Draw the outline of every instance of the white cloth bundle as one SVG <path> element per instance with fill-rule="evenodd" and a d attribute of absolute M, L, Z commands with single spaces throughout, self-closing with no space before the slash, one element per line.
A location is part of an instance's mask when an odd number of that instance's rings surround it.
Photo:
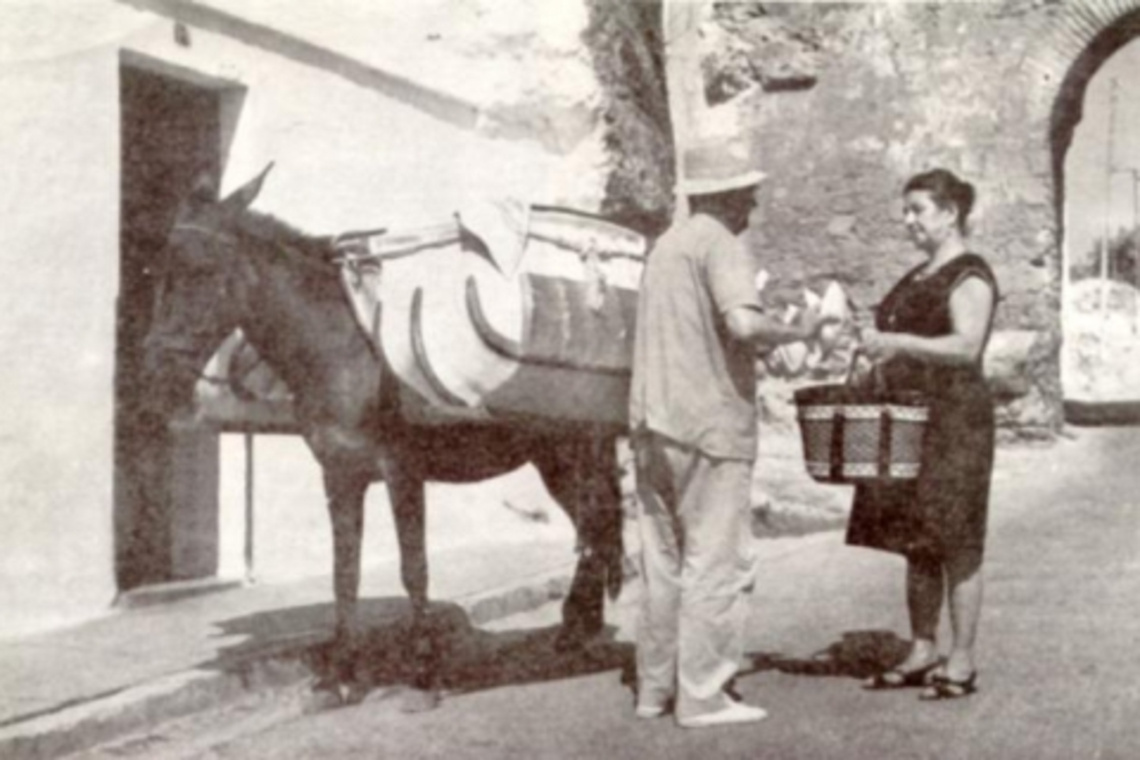
<path fill-rule="evenodd" d="M 834 317 L 837 321 L 822 328 L 817 339 L 788 343 L 778 347 L 768 354 L 765 360 L 770 370 L 779 374 L 797 376 L 818 367 L 823 357 L 834 348 L 840 335 L 849 324 L 851 319 L 848 297 L 839 283 L 833 279 L 827 284 L 822 297 L 808 288 L 803 291 L 804 306 L 788 305 L 781 318 L 785 324 L 792 324 L 803 309 L 817 312 L 824 317 Z M 767 271 L 762 269 L 758 274 L 755 282 L 758 292 L 762 293 L 769 279 Z"/>

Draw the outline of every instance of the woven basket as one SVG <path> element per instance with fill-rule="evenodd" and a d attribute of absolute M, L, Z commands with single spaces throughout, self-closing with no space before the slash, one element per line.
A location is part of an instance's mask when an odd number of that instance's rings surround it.
<path fill-rule="evenodd" d="M 922 394 L 915 392 L 876 392 L 854 389 L 848 385 L 828 385 L 800 389 L 794 395 L 808 473 L 819 482 L 848 484 L 913 480 L 919 475 L 923 439 L 930 410 Z"/>

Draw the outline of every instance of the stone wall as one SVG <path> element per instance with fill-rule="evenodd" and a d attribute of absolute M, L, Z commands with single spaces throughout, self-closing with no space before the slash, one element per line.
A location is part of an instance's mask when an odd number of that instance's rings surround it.
<path fill-rule="evenodd" d="M 971 222 L 973 243 L 993 264 L 1002 292 L 995 325 L 997 331 L 1031 330 L 1040 336 L 1031 346 L 1036 362 L 1025 367 L 1032 383 L 1002 411 L 1003 422 L 1013 427 L 1048 431 L 1061 421 L 1056 361 L 1059 269 L 1049 136 L 1050 101 L 1033 72 L 1024 66 L 1029 40 L 1027 20 L 999 5 L 902 4 L 833 7 L 769 5 L 770 17 L 817 45 L 818 79 L 810 89 L 764 93 L 754 101 L 758 157 L 771 175 L 757 247 L 781 281 L 809 284 L 828 277 L 844 282 L 858 309 L 870 309 L 901 274 L 922 258 L 904 237 L 900 219 L 900 189 L 909 175 L 936 166 L 948 167 L 976 185 L 979 200 Z"/>
<path fill-rule="evenodd" d="M 586 0 L 590 15 L 590 23 L 582 38 L 589 50 L 602 92 L 605 145 L 611 164 L 602 211 L 609 217 L 649 235 L 660 233 L 668 223 L 673 204 L 673 144 L 665 86 L 664 45 L 661 28 L 661 10 L 659 2 L 628 2 L 624 0 Z"/>
<path fill-rule="evenodd" d="M 1051 123 L 1057 86 L 1028 63 L 1039 22 L 1052 11 L 1050 3 L 1012 2 L 979 4 L 728 4 L 718 7 L 705 38 L 720 42 L 705 55 L 706 93 L 710 100 L 731 101 L 752 127 L 758 164 L 769 174 L 751 234 L 752 248 L 773 276 L 770 289 L 793 300 L 805 286 L 819 291 L 827 280 L 840 281 L 864 318 L 896 279 L 922 258 L 906 239 L 901 223 L 901 188 L 911 174 L 941 165 L 975 184 L 979 198 L 971 224 L 973 245 L 993 264 L 1002 290 L 988 365 L 1001 401 L 1001 425 L 1024 435 L 1050 435 L 1062 423 L 1058 370 L 1060 269 Z"/>

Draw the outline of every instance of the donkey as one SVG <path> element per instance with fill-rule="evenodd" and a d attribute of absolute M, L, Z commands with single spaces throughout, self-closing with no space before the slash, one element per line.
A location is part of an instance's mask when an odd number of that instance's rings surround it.
<path fill-rule="evenodd" d="M 577 530 L 579 555 L 571 586 L 562 608 L 563 619 L 556 644 L 562 649 L 580 646 L 602 630 L 605 595 L 617 597 L 622 583 L 621 498 L 615 444 L 619 430 L 544 421 L 416 425 L 401 409 L 399 380 L 370 347 L 341 288 L 330 239 L 307 236 L 273 217 L 248 210 L 266 175 L 262 174 L 219 203 L 211 193 L 193 192 L 182 202 L 164 251 L 153 320 L 145 341 L 146 413 L 165 420 L 192 404 L 194 382 L 214 350 L 237 327 L 292 393 L 299 430 L 321 468 L 334 541 L 335 625 L 332 672 L 314 685 L 338 703 L 362 700 L 368 690 L 355 665 L 364 634 L 357 613 L 364 498 L 371 483 L 382 480 L 388 488 L 400 552 L 401 579 L 410 600 L 412 640 L 427 630 L 428 572 L 425 550 L 425 481 L 472 482 L 499 475 L 531 461 Z"/>

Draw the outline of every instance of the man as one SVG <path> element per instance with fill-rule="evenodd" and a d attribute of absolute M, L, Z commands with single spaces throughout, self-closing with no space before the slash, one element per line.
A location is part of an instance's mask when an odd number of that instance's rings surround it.
<path fill-rule="evenodd" d="M 817 313 L 808 313 L 799 324 L 788 325 L 764 313 L 755 286 L 756 265 L 737 236 L 747 228 L 756 189 L 764 175 L 750 167 L 745 150 L 721 143 L 696 147 L 684 155 L 684 177 L 677 189 L 690 197 L 691 217 L 677 222 L 659 239 L 647 261 L 641 285 L 631 392 L 631 422 L 635 452 L 644 591 L 637 641 L 638 697 L 636 715 L 647 719 L 664 715 L 673 703 L 678 724 L 692 728 L 761 720 L 766 711 L 737 700 L 726 691 L 742 656 L 745 593 L 752 581 L 749 522 L 751 472 L 756 450 L 755 365 L 758 344 L 768 346 L 813 338 L 823 324 Z"/>

